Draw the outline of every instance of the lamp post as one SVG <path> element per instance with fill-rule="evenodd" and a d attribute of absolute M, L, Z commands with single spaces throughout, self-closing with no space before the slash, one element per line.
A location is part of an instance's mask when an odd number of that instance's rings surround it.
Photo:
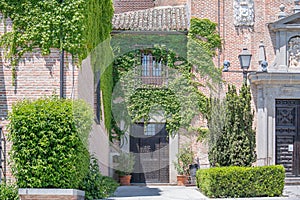
<path fill-rule="evenodd" d="M 242 71 L 229 71 L 230 63 L 228 60 L 225 60 L 223 64 L 224 68 L 223 67 L 223 72 L 234 72 L 238 73 L 242 72 L 243 74 L 243 80 L 244 84 L 247 84 L 247 74 L 250 72 L 256 72 L 254 71 L 250 71 L 248 70 L 250 66 L 252 55 L 247 48 L 243 48 L 242 52 L 238 55 L 238 57 L 240 64 L 240 69 L 241 67 Z M 259 62 L 259 66 L 260 65 L 262 69 L 261 71 L 263 72 L 267 72 L 267 68 L 268 64 L 264 57 L 264 59 L 263 60 Z"/>
<path fill-rule="evenodd" d="M 243 48 L 242 52 L 238 55 L 239 62 L 240 62 L 241 69 L 243 70 L 243 80 L 246 85 L 247 82 L 247 77 L 248 69 L 249 69 L 252 56 L 252 55 L 248 50 L 247 48 Z"/>

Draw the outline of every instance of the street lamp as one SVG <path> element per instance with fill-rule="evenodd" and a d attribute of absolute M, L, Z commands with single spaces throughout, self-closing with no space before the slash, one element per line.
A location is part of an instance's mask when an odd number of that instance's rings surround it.
<path fill-rule="evenodd" d="M 247 48 L 243 48 L 242 52 L 238 55 L 238 57 L 242 71 L 229 71 L 230 63 L 228 60 L 225 60 L 223 64 L 223 72 L 235 72 L 239 73 L 242 72 L 243 74 L 243 80 L 246 85 L 247 81 L 247 74 L 250 72 L 256 72 L 254 71 L 250 71 L 248 70 L 250 66 L 252 55 Z M 258 63 L 260 64 L 260 65 L 262 69 L 261 71 L 263 72 L 267 72 L 267 68 L 268 64 L 264 57 L 264 59 Z"/>
<path fill-rule="evenodd" d="M 243 48 L 242 52 L 238 55 L 238 57 L 240 64 L 241 68 L 243 71 L 243 77 L 244 83 L 247 83 L 247 75 L 251 60 L 252 56 L 252 55 L 248 50 L 247 48 Z"/>
<path fill-rule="evenodd" d="M 243 48 L 242 52 L 238 55 L 238 57 L 240 64 L 242 70 L 243 68 L 243 71 L 247 71 L 249 68 L 252 56 L 252 55 L 248 50 L 247 48 Z"/>

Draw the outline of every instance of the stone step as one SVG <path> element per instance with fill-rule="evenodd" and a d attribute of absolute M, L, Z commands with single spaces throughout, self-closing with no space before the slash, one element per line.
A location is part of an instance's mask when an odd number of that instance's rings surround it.
<path fill-rule="evenodd" d="M 300 185 L 300 177 L 286 177 L 285 180 L 285 185 Z"/>

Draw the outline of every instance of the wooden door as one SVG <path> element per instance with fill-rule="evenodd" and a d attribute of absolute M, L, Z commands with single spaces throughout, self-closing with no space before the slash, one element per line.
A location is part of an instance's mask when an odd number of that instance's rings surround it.
<path fill-rule="evenodd" d="M 276 100 L 276 117 L 275 115 L 276 122 L 275 127 L 276 125 L 276 164 L 281 164 L 285 167 L 287 176 L 300 176 L 300 100 Z"/>

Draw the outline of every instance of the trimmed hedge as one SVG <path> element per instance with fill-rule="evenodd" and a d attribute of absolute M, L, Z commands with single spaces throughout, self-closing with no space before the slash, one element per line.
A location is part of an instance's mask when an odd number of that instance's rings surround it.
<path fill-rule="evenodd" d="M 89 170 L 89 156 L 87 140 L 91 127 L 93 118 L 90 106 L 83 101 L 79 100 L 73 101 L 69 99 L 60 99 L 56 97 L 44 98 L 34 100 L 24 100 L 17 103 L 13 106 L 9 118 L 9 139 L 12 144 L 10 155 L 12 172 L 17 181 L 18 188 L 71 188 L 78 189 Z"/>
<path fill-rule="evenodd" d="M 235 166 L 227 167 L 218 167 L 206 169 L 201 169 L 197 171 L 197 186 L 206 196 L 211 197 L 219 198 L 230 197 L 262 197 L 266 196 L 270 197 L 283 195 L 282 194 L 284 186 L 285 170 L 283 166 L 279 165 L 273 166 L 249 167 L 239 167 Z"/>

